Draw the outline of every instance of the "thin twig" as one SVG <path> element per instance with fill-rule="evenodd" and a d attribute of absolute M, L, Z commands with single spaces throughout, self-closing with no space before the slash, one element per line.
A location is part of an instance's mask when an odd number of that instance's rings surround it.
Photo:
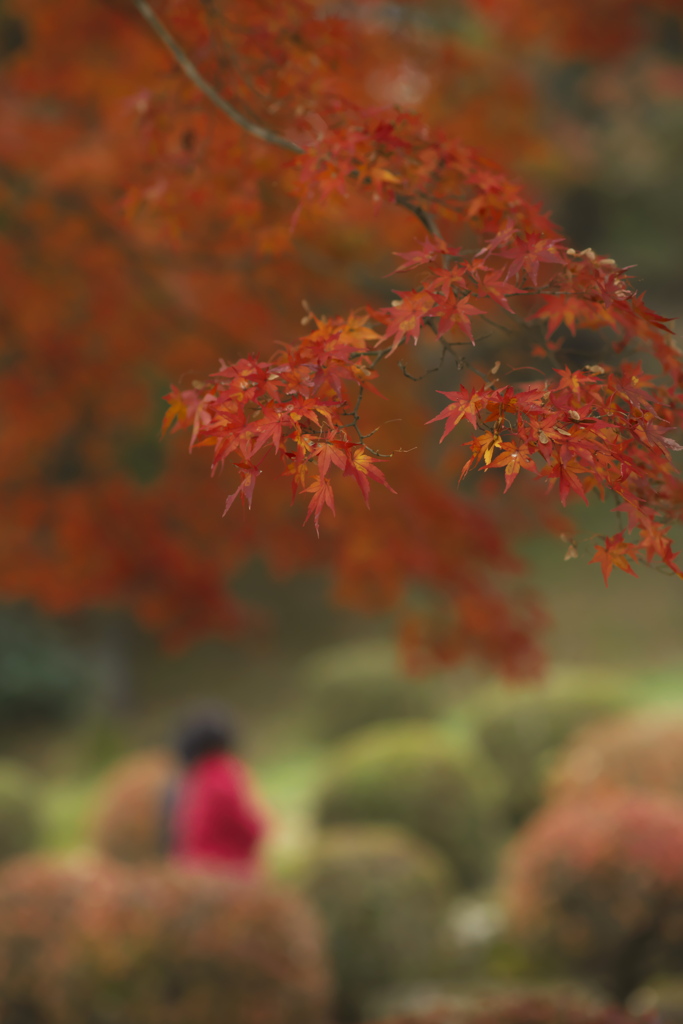
<path fill-rule="evenodd" d="M 399 361 L 398 365 L 405 377 L 413 381 L 418 382 L 430 375 L 437 372 L 442 368 L 447 352 L 450 351 L 448 343 L 442 341 L 442 347 L 441 356 L 437 365 L 434 366 L 417 376 L 410 373 L 407 369 L 406 365 L 403 361 Z"/>
<path fill-rule="evenodd" d="M 304 152 L 303 147 L 271 130 L 254 123 L 246 118 L 215 89 L 203 76 L 157 15 L 147 0 L 133 0 L 134 5 L 157 36 L 170 52 L 183 72 L 208 99 L 228 117 L 250 134 L 261 140 L 299 154 Z"/>
<path fill-rule="evenodd" d="M 358 393 L 355 405 L 352 411 L 347 413 L 351 421 L 347 426 L 353 428 L 356 432 L 361 442 L 367 437 L 371 436 L 374 431 L 366 435 L 362 434 L 359 427 L 360 409 L 365 393 L 365 385 L 359 382 L 359 386 Z M 386 355 L 392 351 L 393 345 L 383 349 L 378 349 L 374 352 L 368 368 L 371 371 L 375 369 L 378 364 Z M 368 355 L 371 353 L 367 350 L 351 354 L 350 358 L 360 355 Z M 398 347 L 404 342 L 402 341 Z"/>

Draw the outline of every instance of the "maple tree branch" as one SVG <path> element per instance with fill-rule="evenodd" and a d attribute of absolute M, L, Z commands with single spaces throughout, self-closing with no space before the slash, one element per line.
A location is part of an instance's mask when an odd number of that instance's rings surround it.
<path fill-rule="evenodd" d="M 436 222 L 430 213 L 417 203 L 411 201 L 409 197 L 400 194 L 395 196 L 397 204 L 402 206 L 414 214 L 431 235 L 439 240 L 443 240 L 443 237 Z"/>
<path fill-rule="evenodd" d="M 257 96 L 262 102 L 267 102 L 272 98 L 260 91 L 249 75 L 238 67 L 239 57 L 234 48 L 230 46 L 224 36 L 220 37 L 220 46 L 226 56 L 219 58 L 221 65 L 228 68 L 237 75 L 253 94 Z M 209 22 L 216 26 L 218 30 L 229 24 L 224 12 L 217 9 L 216 0 L 201 0 Z"/>
<path fill-rule="evenodd" d="M 133 0 L 134 5 L 153 31 L 173 56 L 181 70 L 206 97 L 223 113 L 247 132 L 261 140 L 298 154 L 304 153 L 304 149 L 296 143 L 263 126 L 256 124 L 245 117 L 230 103 L 207 81 L 146 0 Z"/>

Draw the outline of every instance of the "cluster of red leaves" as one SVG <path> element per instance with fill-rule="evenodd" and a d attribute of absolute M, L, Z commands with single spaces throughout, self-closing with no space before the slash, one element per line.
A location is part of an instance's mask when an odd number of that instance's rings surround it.
<path fill-rule="evenodd" d="M 560 370 L 556 381 L 533 383 L 517 393 L 511 386 L 448 393 L 451 403 L 436 419 L 446 419 L 445 437 L 463 417 L 482 430 L 471 442 L 472 454 L 462 473 L 483 460 L 484 468 L 504 468 L 506 491 L 522 469 L 558 485 L 563 505 L 573 490 L 583 500 L 595 488 L 603 500 L 607 489 L 620 499 L 616 509 L 624 514 L 635 539 L 627 540 L 623 529 L 597 546 L 594 561 L 600 563 L 606 581 L 614 567 L 633 573 L 629 560 L 644 557 L 649 564 L 656 555 L 668 567 L 681 576 L 667 532 L 680 487 L 677 471 L 671 460 L 671 451 L 682 447 L 665 433 L 672 428 L 663 417 L 651 379 L 644 375 L 640 366 L 625 365 L 602 381 L 598 375 L 606 372 L 601 366 L 591 367 L 592 372 Z"/>
<path fill-rule="evenodd" d="M 244 358 L 214 374 L 210 389 L 174 393 L 166 423 L 172 422 L 175 415 L 193 419 L 191 446 L 205 444 L 214 445 L 214 468 L 232 456 L 242 482 L 226 503 L 226 513 L 239 494 L 251 505 L 256 480 L 261 471 L 255 456 L 268 445 L 285 457 L 294 495 L 300 490 L 313 492 L 309 507 L 318 530 L 321 512 L 326 505 L 334 512 L 334 500 L 328 474 L 332 466 L 355 479 L 367 502 L 371 478 L 388 486 L 383 475 L 363 446 L 349 441 L 339 422 L 346 412 L 346 382 L 354 382 L 363 389 L 374 375 L 368 364 L 372 354 L 367 343 L 379 336 L 366 326 L 366 317 L 318 322 L 317 329 L 296 346 L 287 346 L 270 362 Z"/>
<path fill-rule="evenodd" d="M 317 527 L 324 506 L 334 510 L 331 467 L 355 478 L 367 501 L 370 479 L 386 484 L 378 459 L 359 426 L 360 400 L 379 363 L 408 341 L 417 343 L 428 330 L 447 354 L 463 343 L 475 345 L 482 327 L 520 332 L 530 357 L 558 368 L 538 367 L 531 382 L 504 385 L 491 373 L 482 384 L 463 383 L 458 391 L 445 393 L 451 402 L 435 419 L 445 419 L 444 438 L 464 419 L 474 428 L 472 455 L 464 467 L 504 468 L 506 491 L 522 469 L 557 486 L 563 505 L 572 491 L 585 500 L 591 491 L 614 494 L 625 525 L 596 548 L 606 581 L 613 567 L 632 573 L 631 560 L 659 560 L 680 575 L 667 531 L 678 506 L 680 481 L 671 453 L 682 448 L 668 433 L 683 424 L 680 390 L 683 362 L 667 338 L 667 322 L 648 308 L 612 259 L 568 249 L 547 219 L 501 171 L 460 143 L 433 136 L 416 117 L 364 115 L 345 106 L 336 127 L 321 132 L 296 161 L 306 202 L 324 201 L 355 188 L 369 190 L 375 200 L 397 204 L 413 212 L 430 230 L 421 248 L 405 255 L 399 271 L 423 270 L 425 280 L 399 296 L 391 306 L 352 314 L 347 320 L 319 320 L 316 331 L 269 362 L 241 361 L 220 370 L 209 384 L 173 397 L 172 410 L 182 424 L 193 423 L 193 443 L 214 445 L 214 466 L 232 459 L 241 476 L 238 492 L 250 502 L 261 465 L 253 457 L 267 444 L 284 458 L 295 489 L 312 492 L 309 508 Z M 599 364 L 572 371 L 561 362 L 562 337 L 579 329 L 611 333 L 615 361 L 626 348 L 660 363 L 658 378 L 644 373 L 641 365 L 623 361 L 611 371 Z M 472 255 L 444 240 L 440 223 L 451 235 L 477 244 Z"/>

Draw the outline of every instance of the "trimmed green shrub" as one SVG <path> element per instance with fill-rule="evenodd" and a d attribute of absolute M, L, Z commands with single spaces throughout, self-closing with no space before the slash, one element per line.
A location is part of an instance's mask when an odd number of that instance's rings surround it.
<path fill-rule="evenodd" d="M 621 706 L 616 696 L 576 691 L 547 690 L 497 692 L 494 699 L 486 701 L 478 716 L 477 735 L 481 746 L 500 771 L 504 815 L 510 827 L 518 827 L 542 802 L 547 771 L 553 755 L 577 730 L 588 722 L 614 715 Z"/>
<path fill-rule="evenodd" d="M 394 646 L 383 642 L 367 641 L 337 645 L 317 652 L 306 660 L 302 670 L 315 733 L 321 740 L 335 740 L 360 728 L 390 720 L 433 718 L 439 711 L 441 696 L 434 680 L 409 678 L 403 672 Z"/>
<path fill-rule="evenodd" d="M 390 985 L 428 978 L 439 972 L 444 934 L 445 914 L 452 891 L 452 876 L 447 863 L 440 853 L 401 829 L 388 826 L 358 826 L 325 830 L 321 835 L 305 874 L 305 891 L 318 910 L 325 926 L 337 985 L 337 1013 L 341 1020 L 356 1020 L 361 1014 L 365 1001 L 376 991 Z"/>
<path fill-rule="evenodd" d="M 37 860 L 17 861 L 0 872 L 0 1020 L 37 1021 L 46 1024 L 225 1024 L 325 1024 L 330 992 L 329 975 L 316 919 L 301 898 L 263 883 L 234 878 L 224 872 L 199 872 L 160 867 L 135 868 L 109 862 L 79 865 Z"/>
<path fill-rule="evenodd" d="M 504 874 L 504 889 L 513 931 L 546 958 L 555 956 L 558 963 L 568 964 L 598 981 L 620 1003 L 654 971 L 679 960 L 683 952 L 683 801 L 662 795 L 616 792 L 596 796 L 594 800 L 568 801 L 551 805 L 530 820 L 512 845 Z"/>
<path fill-rule="evenodd" d="M 39 799 L 36 782 L 31 775 L 20 765 L 8 760 L 1 760 L 0 765 L 0 861 L 27 851 L 34 847 L 38 839 L 40 830 Z"/>
<path fill-rule="evenodd" d="M 470 751 L 458 746 L 436 728 L 420 721 L 402 724 L 387 724 L 366 729 L 342 742 L 335 751 L 321 789 L 317 811 L 319 823 L 324 826 L 358 823 L 388 823 L 402 826 L 441 850 L 464 886 L 473 886 L 485 880 L 490 873 L 496 842 L 495 816 L 496 792 L 485 762 Z"/>
<path fill-rule="evenodd" d="M 135 862 L 158 859 L 166 853 L 167 838 L 165 834 L 167 806 L 177 772 L 173 759 L 163 751 L 150 750 L 123 758 L 104 776 L 93 826 L 93 838 L 95 845 L 102 853 L 122 861 Z"/>

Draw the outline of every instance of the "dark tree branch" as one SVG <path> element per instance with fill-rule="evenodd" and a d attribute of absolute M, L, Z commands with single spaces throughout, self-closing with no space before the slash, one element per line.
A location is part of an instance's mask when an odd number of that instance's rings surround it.
<path fill-rule="evenodd" d="M 399 361 L 398 365 L 405 377 L 413 381 L 418 382 L 430 375 L 439 371 L 443 366 L 445 360 L 446 354 L 450 351 L 448 343 L 442 341 L 442 347 L 441 356 L 438 363 L 423 373 L 417 376 L 410 373 L 403 361 Z"/>
<path fill-rule="evenodd" d="M 430 234 L 438 239 L 443 240 L 443 237 L 436 222 L 430 213 L 417 203 L 406 196 L 401 194 L 395 196 L 397 204 L 404 207 L 414 214 Z"/>
<path fill-rule="evenodd" d="M 254 123 L 245 117 L 216 90 L 203 76 L 157 15 L 147 0 L 133 0 L 134 5 L 153 31 L 170 52 L 183 72 L 206 97 L 231 120 L 253 136 L 261 140 L 298 154 L 304 153 L 304 149 L 296 143 L 263 126 Z"/>

